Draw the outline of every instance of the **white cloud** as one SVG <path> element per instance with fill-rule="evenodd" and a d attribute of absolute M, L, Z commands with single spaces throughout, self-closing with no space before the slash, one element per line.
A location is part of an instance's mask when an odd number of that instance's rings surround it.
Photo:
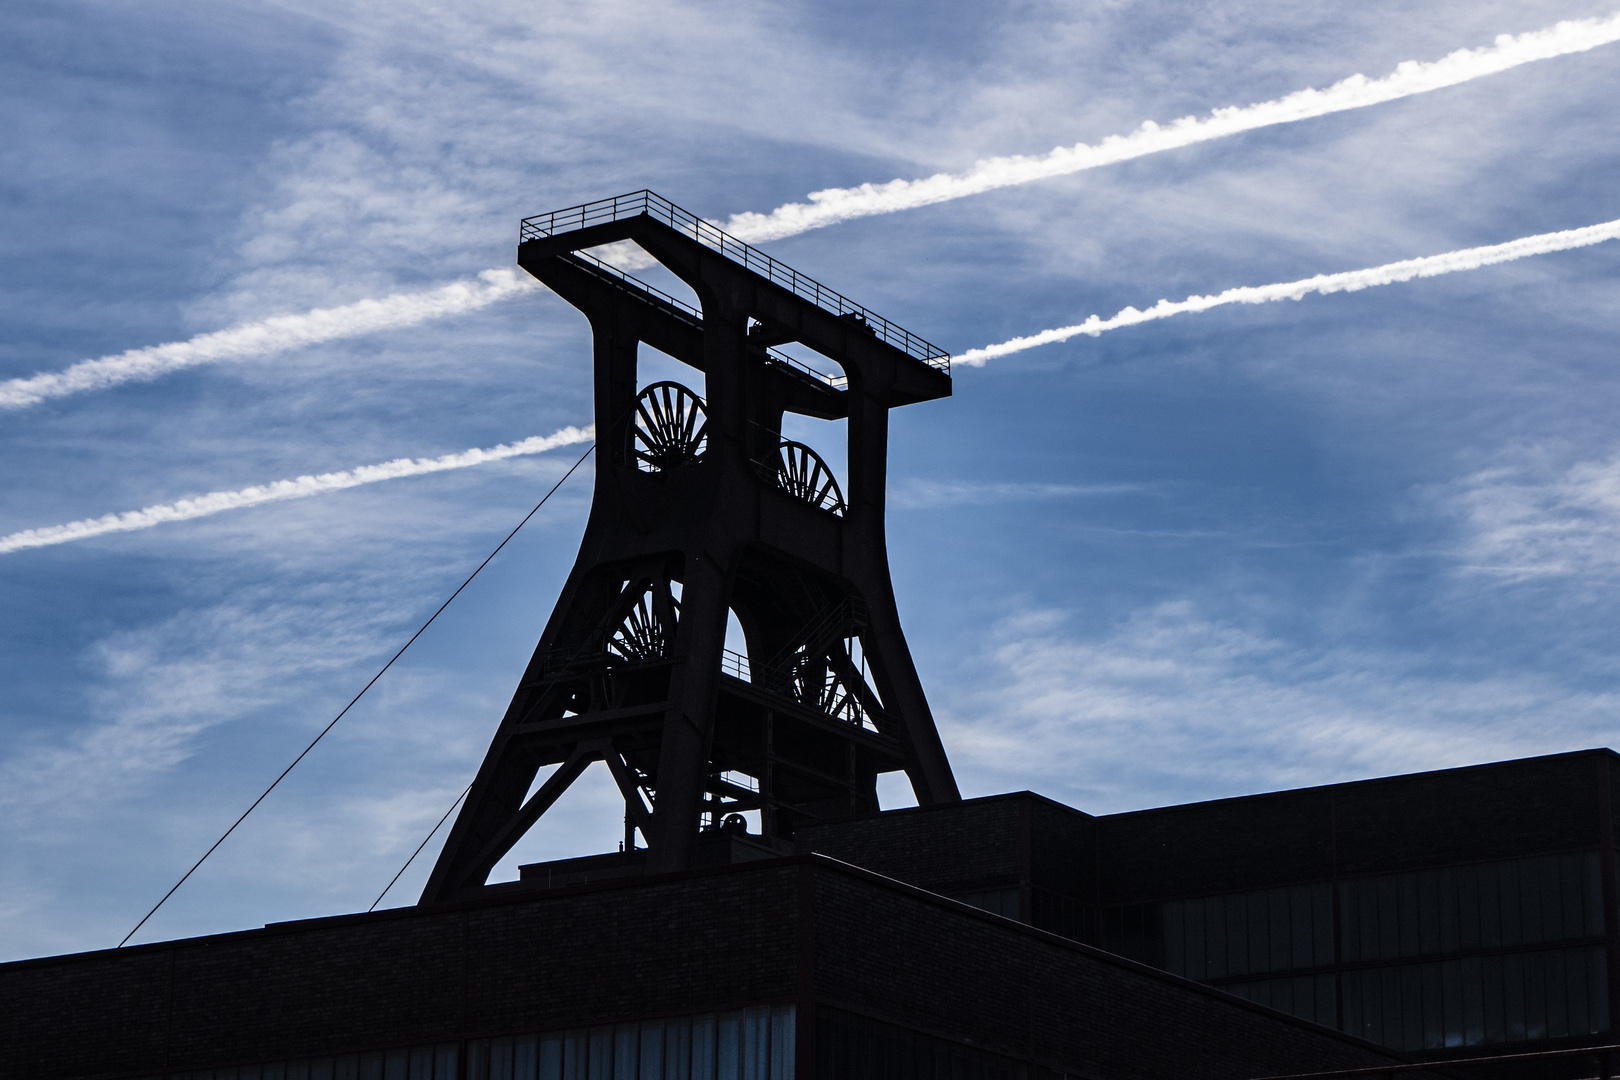
<path fill-rule="evenodd" d="M 1202 616 L 1186 601 L 1144 609 L 1104 636 L 1076 635 L 1065 611 L 1038 610 L 1007 619 L 995 627 L 993 648 L 972 673 L 978 681 L 941 693 L 942 732 L 960 775 L 985 792 L 1026 785 L 1092 812 L 1110 812 L 1607 744 L 1620 694 L 1577 692 L 1537 675 L 1453 676 L 1422 671 L 1420 658 L 1334 647 L 1315 650 Z"/>
<path fill-rule="evenodd" d="M 1560 466 L 1549 460 L 1552 455 L 1546 450 L 1520 452 L 1518 462 L 1475 472 L 1443 497 L 1462 515 L 1466 535 L 1459 555 L 1466 571 L 1510 581 L 1570 576 L 1587 585 L 1614 584 L 1620 576 L 1620 456 Z"/>

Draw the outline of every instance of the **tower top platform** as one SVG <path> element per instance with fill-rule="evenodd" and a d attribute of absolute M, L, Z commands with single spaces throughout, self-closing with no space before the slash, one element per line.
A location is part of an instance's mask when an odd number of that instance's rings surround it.
<path fill-rule="evenodd" d="M 537 245 L 532 257 L 576 251 L 631 238 L 635 220 L 650 217 L 833 314 L 864 326 L 877 338 L 930 367 L 949 374 L 951 354 L 790 267 L 650 190 L 645 189 L 523 219 L 520 230 L 520 246 Z"/>

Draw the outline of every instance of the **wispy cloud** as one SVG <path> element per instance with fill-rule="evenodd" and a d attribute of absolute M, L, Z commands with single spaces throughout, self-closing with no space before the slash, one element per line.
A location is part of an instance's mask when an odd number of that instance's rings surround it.
<path fill-rule="evenodd" d="M 422 459 L 403 458 L 350 470 L 304 476 L 226 492 L 215 492 L 189 499 L 60 525 L 20 531 L 0 538 L 0 554 L 59 544 L 110 533 L 132 531 L 270 502 L 307 497 L 376 482 L 467 467 L 541 452 L 594 439 L 594 427 L 567 427 L 549 436 L 536 436 L 515 443 Z"/>
<path fill-rule="evenodd" d="M 1620 457 L 1580 462 L 1563 469 L 1550 468 L 1531 454 L 1515 465 L 1480 471 L 1462 481 L 1450 498 L 1463 514 L 1468 532 L 1461 554 L 1467 571 L 1511 581 L 1566 576 L 1582 577 L 1585 583 L 1613 582 L 1620 577 Z"/>
<path fill-rule="evenodd" d="M 133 381 L 149 380 L 174 371 L 208 363 L 262 357 L 319 343 L 360 336 L 382 330 L 403 328 L 480 309 L 511 296 L 541 288 L 533 279 L 509 269 L 491 269 L 474 279 L 458 281 L 416 293 L 400 293 L 332 308 L 316 309 L 301 314 L 277 316 L 216 332 L 202 334 L 184 341 L 129 350 L 120 354 L 79 362 L 58 373 L 45 373 L 0 382 L 0 408 L 19 408 L 86 390 L 101 389 Z"/>
<path fill-rule="evenodd" d="M 920 207 L 1011 186 L 1087 170 L 1256 129 L 1384 103 L 1499 73 L 1531 62 L 1586 51 L 1620 39 L 1619 13 L 1605 18 L 1561 22 L 1549 28 L 1516 35 L 1499 35 L 1493 46 L 1459 50 L 1433 62 L 1406 61 L 1380 80 L 1356 74 L 1324 90 L 1305 89 L 1275 100 L 1246 106 L 1218 108 L 1207 118 L 1185 117 L 1164 125 L 1149 120 L 1129 136 L 1109 136 L 1094 146 L 1083 143 L 1055 149 L 1044 155 L 982 159 L 965 172 L 812 192 L 807 203 L 788 203 L 764 214 L 748 212 L 732 215 L 726 227 L 741 239 L 758 242 L 781 238 L 855 218 Z"/>
<path fill-rule="evenodd" d="M 979 367 L 991 359 L 1082 335 L 1096 337 L 1107 331 L 1231 304 L 1259 304 L 1291 299 L 1296 301 L 1311 293 L 1325 294 L 1348 292 L 1475 269 L 1532 256 L 1584 247 L 1620 237 L 1620 219 L 1596 225 L 1521 238 L 1500 244 L 1466 249 L 1363 269 L 1268 285 L 1237 287 L 1212 295 L 1196 295 L 1175 303 L 1164 299 L 1144 311 L 1128 306 L 1107 320 L 1093 314 L 1083 322 L 966 351 L 953 358 L 953 363 Z"/>
<path fill-rule="evenodd" d="M 1143 486 L 1135 484 L 1101 484 L 1079 485 L 1021 482 L 988 482 L 942 481 L 913 478 L 902 481 L 888 496 L 889 506 L 903 510 L 934 509 L 966 505 L 1110 495 L 1143 490 Z"/>
<path fill-rule="evenodd" d="M 1616 694 L 1580 692 L 1535 674 L 1449 675 L 1422 671 L 1413 657 L 1332 647 L 1309 649 L 1201 614 L 1184 600 L 1142 609 L 1104 635 L 1077 633 L 1067 612 L 1041 609 L 1010 618 L 995 626 L 993 651 L 941 710 L 943 733 L 959 771 L 996 787 L 1037 779 L 1044 790 L 1096 813 L 1599 745 L 1609 741 Z"/>

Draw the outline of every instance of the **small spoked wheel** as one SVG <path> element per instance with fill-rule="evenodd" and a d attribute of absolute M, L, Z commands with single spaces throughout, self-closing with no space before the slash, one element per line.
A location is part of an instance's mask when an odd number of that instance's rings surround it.
<path fill-rule="evenodd" d="M 668 471 L 701 457 L 706 449 L 706 415 L 702 399 L 684 385 L 667 381 L 653 384 L 644 389 L 638 397 L 630 437 L 630 456 L 639 470 L 652 473 Z"/>

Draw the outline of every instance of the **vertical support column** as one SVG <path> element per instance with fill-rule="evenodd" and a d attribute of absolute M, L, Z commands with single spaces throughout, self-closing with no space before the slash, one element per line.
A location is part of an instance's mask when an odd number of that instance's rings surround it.
<path fill-rule="evenodd" d="M 1598 814 L 1601 887 L 1604 929 L 1609 1032 L 1611 1036 L 1620 1031 L 1620 928 L 1617 907 L 1617 896 L 1620 892 L 1620 883 L 1617 878 L 1611 760 L 1607 751 L 1598 751 L 1595 763 L 1595 776 L 1597 788 L 1596 809 Z"/>
<path fill-rule="evenodd" d="M 718 687 L 720 653 L 723 646 L 727 612 L 724 575 L 707 553 L 688 553 L 676 650 L 677 664 L 671 676 L 671 708 L 664 717 L 659 759 L 657 791 L 652 815 L 647 866 L 648 873 L 674 872 L 691 866 L 697 838 Z"/>

